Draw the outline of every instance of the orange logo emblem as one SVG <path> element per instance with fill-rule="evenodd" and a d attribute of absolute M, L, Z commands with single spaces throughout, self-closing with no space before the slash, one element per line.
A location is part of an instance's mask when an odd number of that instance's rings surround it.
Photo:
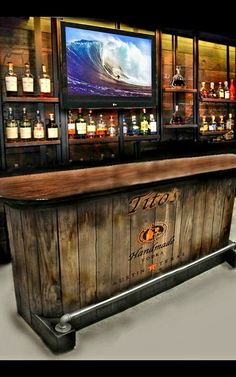
<path fill-rule="evenodd" d="M 167 225 L 164 223 L 159 223 L 157 224 L 152 224 L 143 229 L 142 230 L 139 234 L 138 237 L 138 241 L 142 243 L 145 242 L 151 242 L 162 236 L 163 236 L 167 229 Z"/>

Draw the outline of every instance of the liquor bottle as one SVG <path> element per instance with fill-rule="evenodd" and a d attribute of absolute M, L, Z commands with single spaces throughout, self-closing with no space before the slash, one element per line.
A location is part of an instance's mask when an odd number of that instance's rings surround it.
<path fill-rule="evenodd" d="M 22 119 L 20 122 L 20 139 L 23 141 L 30 141 L 32 138 L 32 127 L 31 122 L 28 117 L 27 112 L 27 110 L 24 106 L 23 111 Z"/>
<path fill-rule="evenodd" d="M 218 125 L 217 123 L 217 125 L 216 130 L 221 131 L 225 129 L 225 127 L 224 116 L 222 115 L 218 117 L 220 118 Z"/>
<path fill-rule="evenodd" d="M 149 128 L 149 132 L 152 136 L 153 135 L 157 134 L 157 124 L 156 122 L 153 114 L 150 114 Z"/>
<path fill-rule="evenodd" d="M 146 113 L 146 109 L 144 109 L 146 108 L 142 109 L 141 119 L 140 126 L 140 134 L 143 135 L 147 135 L 149 132 L 149 126 Z"/>
<path fill-rule="evenodd" d="M 6 138 L 7 142 L 14 142 L 18 140 L 18 126 L 17 122 L 14 117 L 13 112 L 11 107 L 9 107 L 8 110 L 8 117 L 5 124 Z"/>
<path fill-rule="evenodd" d="M 228 81 L 224 81 L 224 97 L 225 99 L 229 99 L 230 98 L 230 94 L 228 85 Z"/>
<path fill-rule="evenodd" d="M 140 128 L 138 124 L 137 125 L 137 120 L 136 115 L 132 115 L 131 118 L 131 126 L 129 130 L 127 131 L 129 131 L 129 135 L 139 135 L 140 133 Z"/>
<path fill-rule="evenodd" d="M 71 110 L 69 110 L 68 113 L 68 118 L 67 122 L 68 134 L 69 139 L 74 139 L 75 137 L 76 132 L 75 129 L 75 122 L 74 117 Z"/>
<path fill-rule="evenodd" d="M 182 117 L 179 111 L 179 107 L 177 104 L 175 107 L 175 110 L 171 118 L 170 123 L 172 125 L 180 125 L 184 122 L 183 121 Z"/>
<path fill-rule="evenodd" d="M 103 114 L 100 114 L 99 119 L 97 126 L 96 133 L 98 137 L 105 137 L 107 134 L 107 127 L 106 123 L 103 119 Z"/>
<path fill-rule="evenodd" d="M 223 99 L 224 97 L 224 90 L 222 86 L 222 82 L 219 82 L 219 85 L 217 91 L 217 97 Z"/>
<path fill-rule="evenodd" d="M 8 70 L 6 74 L 5 73 L 5 78 L 6 92 L 7 96 L 17 96 L 17 76 L 15 72 L 14 71 L 13 64 L 12 62 L 8 62 Z"/>
<path fill-rule="evenodd" d="M 206 120 L 206 116 L 203 116 L 202 119 L 200 127 L 200 131 L 203 132 L 207 132 L 209 130 L 208 123 Z"/>
<path fill-rule="evenodd" d="M 51 94 L 51 81 L 50 77 L 47 73 L 46 67 L 43 63 L 42 66 L 42 70 L 41 77 L 39 78 L 40 96 L 46 97 L 44 96 L 50 96 Z"/>
<path fill-rule="evenodd" d="M 204 98 L 208 98 L 209 94 L 208 91 L 205 86 L 205 82 L 201 82 L 201 87 L 199 93 L 199 99 L 202 100 Z"/>
<path fill-rule="evenodd" d="M 32 96 L 34 93 L 34 78 L 30 71 L 30 65 L 29 63 L 25 63 L 25 73 L 22 78 L 22 82 L 23 94 L 25 96 Z"/>
<path fill-rule="evenodd" d="M 235 100 L 235 90 L 234 81 L 232 78 L 230 81 L 230 86 L 229 90 L 230 94 L 230 100 Z"/>
<path fill-rule="evenodd" d="M 89 114 L 87 128 L 87 133 L 86 135 L 88 138 L 92 138 L 96 137 L 96 125 L 92 115 L 92 110 L 89 110 Z"/>
<path fill-rule="evenodd" d="M 209 131 L 215 131 L 217 126 L 215 119 L 215 115 L 211 115 L 211 120 L 209 124 Z"/>
<path fill-rule="evenodd" d="M 108 136 L 113 137 L 115 137 L 117 134 L 117 130 L 115 125 L 114 122 L 113 116 L 110 116 L 109 120 L 108 133 L 107 131 Z"/>
<path fill-rule="evenodd" d="M 36 118 L 34 122 L 33 123 L 33 138 L 38 141 L 46 139 L 45 138 L 45 133 L 44 124 L 41 119 L 40 114 L 40 110 L 37 110 L 36 113 Z"/>
<path fill-rule="evenodd" d="M 175 86 L 179 86 L 184 87 L 185 85 L 185 81 L 183 77 L 180 72 L 181 68 L 180 66 L 176 66 L 176 74 L 174 75 L 170 84 L 172 87 Z"/>
<path fill-rule="evenodd" d="M 229 113 L 229 116 L 227 120 L 226 121 L 226 129 L 228 130 L 232 130 L 234 127 L 234 119 L 232 117 L 232 113 Z"/>
<path fill-rule="evenodd" d="M 216 98 L 217 96 L 217 94 L 215 90 L 214 83 L 215 82 L 210 82 L 209 99 L 210 98 Z"/>
<path fill-rule="evenodd" d="M 50 140 L 57 140 L 59 137 L 59 133 L 58 126 L 55 122 L 54 117 L 54 113 L 49 113 L 49 121 L 47 125 L 46 124 L 47 134 L 47 139 Z"/>
<path fill-rule="evenodd" d="M 76 136 L 78 138 L 82 138 L 80 139 L 86 138 L 87 129 L 87 125 L 83 115 L 82 108 L 79 108 L 78 111 L 78 115 L 76 121 L 75 120 Z"/>

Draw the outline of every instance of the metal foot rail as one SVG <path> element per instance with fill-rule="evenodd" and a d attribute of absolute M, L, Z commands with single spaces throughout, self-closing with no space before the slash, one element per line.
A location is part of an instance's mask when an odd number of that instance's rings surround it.
<path fill-rule="evenodd" d="M 216 255 L 224 252 L 235 247 L 236 246 L 236 242 L 231 242 L 230 244 L 210 254 L 196 260 L 184 266 L 182 266 L 166 273 L 155 278 L 147 281 L 125 291 L 100 302 L 92 305 L 85 308 L 74 311 L 73 312 L 64 314 L 56 325 L 55 328 L 56 332 L 65 333 L 71 330 L 71 325 L 69 322 L 74 319 L 78 318 L 82 315 L 89 312 L 94 310 L 100 308 L 105 305 L 116 301 L 132 293 L 150 285 L 169 276 L 173 275 L 177 272 L 186 270 L 190 267 L 199 263 L 203 261 L 211 258 Z"/>

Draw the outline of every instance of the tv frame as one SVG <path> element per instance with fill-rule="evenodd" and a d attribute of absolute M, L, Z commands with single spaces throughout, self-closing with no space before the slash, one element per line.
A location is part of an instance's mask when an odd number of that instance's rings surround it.
<path fill-rule="evenodd" d="M 61 21 L 61 62 L 61 96 L 62 108 L 66 109 L 87 108 L 99 109 L 100 108 L 114 109 L 136 108 L 144 108 L 142 107 L 151 108 L 156 106 L 156 90 L 157 86 L 156 81 L 156 43 L 155 36 L 153 35 L 127 31 L 118 29 L 113 29 L 104 27 L 87 25 L 83 24 Z M 148 39 L 152 41 L 151 62 L 152 81 L 151 86 L 152 94 L 150 97 L 142 96 L 144 97 L 137 96 L 123 97 L 103 96 L 81 95 L 73 96 L 68 94 L 67 72 L 66 36 L 65 31 L 66 27 L 76 28 L 113 34 L 135 37 Z"/>

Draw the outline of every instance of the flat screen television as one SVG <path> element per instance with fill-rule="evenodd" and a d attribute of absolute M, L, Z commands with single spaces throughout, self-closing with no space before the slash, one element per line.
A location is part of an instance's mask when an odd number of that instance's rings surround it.
<path fill-rule="evenodd" d="M 64 108 L 76 108 L 80 107 L 89 108 L 118 108 L 141 107 L 153 107 L 155 104 L 156 84 L 155 75 L 155 39 L 153 35 L 135 33 L 116 29 L 110 29 L 64 22 L 61 22 L 62 69 L 62 104 Z"/>

